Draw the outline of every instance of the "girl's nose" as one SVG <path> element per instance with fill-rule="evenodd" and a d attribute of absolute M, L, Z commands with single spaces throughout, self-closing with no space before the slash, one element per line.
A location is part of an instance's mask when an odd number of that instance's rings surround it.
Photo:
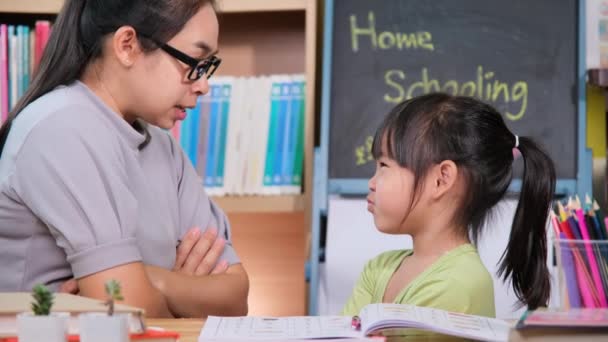
<path fill-rule="evenodd" d="M 375 174 L 368 182 L 368 187 L 371 192 L 375 192 Z"/>

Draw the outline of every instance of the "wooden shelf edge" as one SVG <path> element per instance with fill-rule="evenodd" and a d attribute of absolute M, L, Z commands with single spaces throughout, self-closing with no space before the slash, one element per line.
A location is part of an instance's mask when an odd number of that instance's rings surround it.
<path fill-rule="evenodd" d="M 237 13 L 278 11 L 302 11 L 307 9 L 307 0 L 218 0 L 219 13 Z M 59 12 L 65 0 L 28 0 L 10 1 L 4 0 L 0 2 L 0 12 L 11 13 L 51 14 L 55 14 Z"/>
<path fill-rule="evenodd" d="M 305 196 L 301 194 L 299 195 L 283 195 L 261 196 L 238 196 L 212 197 L 215 203 L 219 205 L 226 213 L 260 213 L 283 212 L 297 212 L 304 211 L 305 207 Z"/>
<path fill-rule="evenodd" d="M 21 13 L 44 14 L 54 14 L 58 13 L 62 6 L 65 0 L 47 0 L 43 1 L 37 0 L 29 0 L 9 1 L 5 0 L 0 2 L 0 12 L 13 13 Z"/>
<path fill-rule="evenodd" d="M 307 7 L 307 0 L 218 0 L 218 9 L 220 13 L 231 13 L 275 11 L 304 11 Z"/>

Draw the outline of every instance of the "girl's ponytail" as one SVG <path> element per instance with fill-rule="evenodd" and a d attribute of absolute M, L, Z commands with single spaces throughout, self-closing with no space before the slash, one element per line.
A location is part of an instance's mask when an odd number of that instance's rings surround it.
<path fill-rule="evenodd" d="M 0 158 L 13 121 L 18 114 L 29 104 L 61 84 L 68 84 L 75 80 L 79 77 L 87 63 L 88 55 L 85 50 L 80 31 L 80 20 L 86 1 L 82 0 L 66 0 L 64 5 L 55 22 L 48 42 L 42 56 L 40 64 L 28 89 L 16 104 L 0 129 Z"/>
<path fill-rule="evenodd" d="M 550 207 L 554 192 L 556 179 L 554 164 L 545 151 L 532 140 L 525 137 L 515 137 L 524 162 L 524 170 L 521 191 L 507 248 L 502 256 L 498 274 L 506 281 L 511 277 L 513 288 L 518 299 L 527 304 L 529 309 L 535 309 L 540 306 L 546 306 L 550 295 L 550 286 L 549 273 L 547 267 L 547 252 L 546 225 Z"/>

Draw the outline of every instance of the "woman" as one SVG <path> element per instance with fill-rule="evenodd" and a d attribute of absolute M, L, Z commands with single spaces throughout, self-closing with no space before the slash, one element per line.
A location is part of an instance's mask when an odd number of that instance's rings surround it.
<path fill-rule="evenodd" d="M 185 109 L 195 106 L 196 98 L 209 92 L 208 80 L 221 62 L 217 57 L 218 24 L 213 0 L 107 0 L 101 1 L 67 0 L 55 23 L 38 71 L 31 85 L 0 130 L 0 262 L 3 276 L 0 280 L 0 291 L 29 291 L 35 283 L 45 283 L 54 289 L 77 288 L 82 296 L 104 298 L 104 281 L 115 279 L 121 282 L 125 303 L 144 308 L 149 317 L 199 317 L 209 315 L 244 315 L 247 311 L 248 278 L 230 242 L 229 225 L 225 215 L 205 194 L 200 179 L 178 145 L 165 130 L 186 117 Z"/>

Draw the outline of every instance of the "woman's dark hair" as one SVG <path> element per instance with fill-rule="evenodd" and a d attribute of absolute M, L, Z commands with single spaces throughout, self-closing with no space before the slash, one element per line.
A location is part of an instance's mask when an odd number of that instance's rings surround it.
<path fill-rule="evenodd" d="M 138 32 L 159 42 L 165 43 L 178 33 L 192 16 L 205 4 L 215 5 L 215 0 L 66 0 L 54 24 L 49 40 L 41 58 L 40 64 L 27 90 L 14 107 L 0 129 L 0 157 L 14 119 L 25 107 L 43 95 L 60 85 L 67 85 L 78 79 L 89 62 L 101 56 L 103 39 L 108 34 L 125 25 L 131 26 Z M 159 47 L 149 39 L 140 39 L 141 47 L 147 52 Z"/>
<path fill-rule="evenodd" d="M 475 244 L 481 233 L 481 229 L 492 209 L 505 194 L 512 179 L 513 149 L 516 144 L 516 137 L 507 127 L 501 115 L 493 107 L 473 98 L 434 93 L 407 100 L 397 105 L 387 116 L 375 134 L 372 151 L 377 160 L 381 154 L 384 146 L 388 157 L 396 161 L 399 165 L 412 171 L 415 176 L 414 191 L 414 203 L 423 179 L 430 167 L 445 160 L 452 160 L 463 172 L 467 185 L 467 191 L 454 219 L 456 224 L 464 228 Z M 528 137 L 519 137 L 518 148 L 523 158 L 524 165 L 522 186 L 507 248 L 501 258 L 498 274 L 506 281 L 511 277 L 515 295 L 531 309 L 546 305 L 550 294 L 550 284 L 547 266 L 546 223 L 555 187 L 555 169 L 552 160 L 540 146 Z"/>

